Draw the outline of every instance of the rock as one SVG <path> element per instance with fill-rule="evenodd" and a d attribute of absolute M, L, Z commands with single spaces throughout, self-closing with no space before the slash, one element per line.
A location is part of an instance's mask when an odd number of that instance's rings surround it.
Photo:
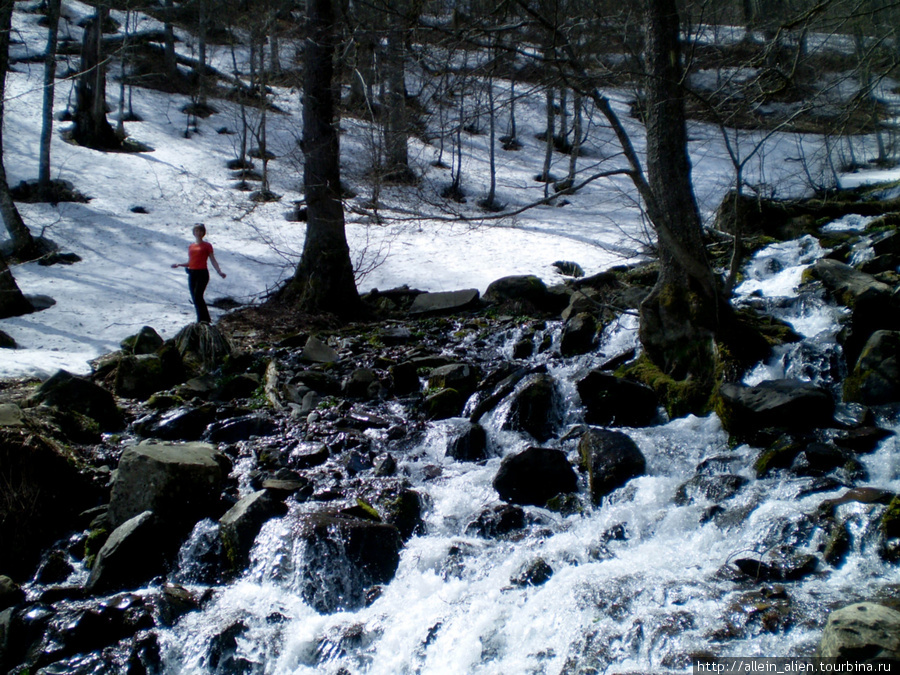
<path fill-rule="evenodd" d="M 588 474 L 589 487 L 593 504 L 598 505 L 604 497 L 620 487 L 633 478 L 644 474 L 646 469 L 646 460 L 632 439 L 622 432 L 590 429 L 581 437 L 578 447 L 582 465 Z"/>
<path fill-rule="evenodd" d="M 31 405 L 44 405 L 65 411 L 72 410 L 93 419 L 106 431 L 118 431 L 124 427 L 122 415 L 111 393 L 86 379 L 75 376 L 61 369 L 41 385 L 33 396 L 28 399 Z"/>
<path fill-rule="evenodd" d="M 651 425 L 658 416 L 659 400 L 652 388 L 594 369 L 585 377 L 576 382 L 576 386 L 580 397 L 585 407 L 585 423 L 602 426 L 617 426 L 640 427 Z"/>
<path fill-rule="evenodd" d="M 506 277 L 493 281 L 488 287 L 483 298 L 488 304 L 524 303 L 538 309 L 549 311 L 561 311 L 565 305 L 560 306 L 560 298 L 549 293 L 547 287 L 541 279 L 533 275 L 519 275 Z M 564 303 L 568 302 L 567 296 Z"/>
<path fill-rule="evenodd" d="M 98 554 L 85 587 L 88 592 L 94 594 L 101 594 L 120 590 L 137 588 L 146 584 L 150 579 L 164 571 L 164 550 L 168 547 L 160 544 L 160 525 L 151 511 L 145 511 L 125 521 L 112 532 Z"/>
<path fill-rule="evenodd" d="M 873 298 L 886 299 L 890 297 L 892 289 L 888 286 L 879 282 L 871 275 L 859 271 L 851 266 L 832 259 L 822 258 L 815 262 L 811 269 L 812 274 L 821 281 L 838 303 L 853 308 Z"/>
<path fill-rule="evenodd" d="M 753 387 L 727 383 L 720 387 L 717 411 L 725 429 L 733 434 L 749 433 L 768 428 L 795 430 L 806 430 L 833 425 L 834 402 L 829 392 L 822 388 L 799 380 L 783 379 L 763 382 Z"/>
<path fill-rule="evenodd" d="M 900 332 L 880 330 L 872 334 L 866 343 L 852 372 L 844 382 L 844 400 L 857 402 L 869 405 L 881 405 L 900 401 Z"/>
<path fill-rule="evenodd" d="M 465 530 L 467 535 L 485 538 L 495 538 L 502 537 L 525 527 L 525 513 L 521 507 L 508 504 L 501 504 L 484 510 L 472 521 L 467 524 Z"/>
<path fill-rule="evenodd" d="M 748 479 L 734 474 L 726 474 L 724 475 L 697 475 L 681 485 L 676 491 L 674 502 L 679 506 L 692 503 L 698 498 L 703 500 L 717 503 L 733 497 L 742 487 L 748 483 Z"/>
<path fill-rule="evenodd" d="M 533 586 L 539 586 L 549 581 L 553 574 L 553 570 L 545 560 L 541 558 L 537 558 L 531 562 L 518 574 L 510 578 L 510 583 L 514 586 L 522 587 Z"/>
<path fill-rule="evenodd" d="M 282 502 L 274 498 L 268 490 L 264 489 L 245 496 L 219 519 L 219 532 L 228 567 L 234 572 L 240 571 L 247 564 L 254 541 L 264 523 L 271 518 L 284 514 L 287 510 Z"/>
<path fill-rule="evenodd" d="M 75 570 L 69 561 L 66 553 L 57 549 L 46 554 L 37 571 L 35 578 L 36 582 L 43 585 L 64 583 Z"/>
<path fill-rule="evenodd" d="M 324 364 L 338 362 L 338 355 L 336 351 L 317 336 L 310 336 L 307 340 L 300 357 L 305 361 L 309 363 L 319 363 Z"/>
<path fill-rule="evenodd" d="M 342 385 L 342 393 L 348 397 L 369 399 L 377 397 L 381 391 L 381 386 L 376 373 L 372 368 L 357 368 L 345 379 Z"/>
<path fill-rule="evenodd" d="M 0 612 L 8 608 L 25 601 L 26 595 L 23 589 L 9 577 L 4 575 L 0 575 Z M 2 649 L 0 649 L 0 654 L 2 654 Z"/>
<path fill-rule="evenodd" d="M 265 414 L 257 413 L 229 419 L 212 424 L 209 429 L 209 440 L 214 443 L 233 443 L 255 437 L 271 436 L 278 432 L 278 426 L 275 421 Z"/>
<path fill-rule="evenodd" d="M 163 338 L 150 326 L 143 326 L 138 333 L 124 339 L 120 344 L 123 350 L 135 355 L 139 355 L 154 354 L 163 346 L 164 342 Z"/>
<path fill-rule="evenodd" d="M 259 390 L 261 382 L 259 376 L 254 373 L 243 373 L 226 381 L 215 393 L 214 398 L 219 401 L 232 401 L 236 399 L 244 399 L 253 397 L 255 393 Z"/>
<path fill-rule="evenodd" d="M 393 490 L 379 496 L 378 505 L 385 522 L 397 528 L 404 542 L 408 541 L 413 535 L 425 533 L 425 524 L 422 518 L 422 497 L 417 491 L 404 487 L 399 489 Z"/>
<path fill-rule="evenodd" d="M 833 444 L 814 442 L 807 445 L 795 458 L 790 469 L 796 475 L 818 477 L 840 468 L 844 468 L 856 478 L 863 479 L 866 473 L 860 463 Z"/>
<path fill-rule="evenodd" d="M 391 366 L 388 370 L 391 380 L 394 393 L 401 396 L 419 391 L 420 383 L 418 376 L 417 367 L 412 361 L 407 361 Z"/>
<path fill-rule="evenodd" d="M 0 349 L 17 349 L 18 345 L 14 339 L 4 331 L 0 330 Z"/>
<path fill-rule="evenodd" d="M 742 574 L 755 580 L 764 582 L 773 581 L 791 581 L 800 579 L 813 573 L 818 565 L 818 559 L 812 555 L 783 555 L 769 562 L 758 559 L 750 559 L 742 558 L 735 560 L 734 564 Z"/>
<path fill-rule="evenodd" d="M 213 446 L 203 443 L 172 444 L 163 442 L 145 441 L 137 446 L 126 449 L 121 457 L 112 486 L 108 515 L 109 521 L 114 528 L 145 511 L 152 511 L 157 520 L 173 530 L 189 530 L 198 520 L 217 514 L 219 497 L 230 468 L 230 461 Z"/>
<path fill-rule="evenodd" d="M 331 454 L 327 445 L 320 443 L 314 443 L 312 444 L 301 444 L 292 450 L 289 456 L 289 464 L 291 468 L 298 470 L 308 469 L 324 464 L 329 458 Z"/>
<path fill-rule="evenodd" d="M 298 574 L 300 591 L 306 601 L 318 612 L 325 613 L 362 607 L 365 603 L 366 590 L 372 585 L 388 583 L 393 577 L 399 564 L 399 554 L 402 547 L 402 539 L 396 527 L 366 519 L 345 517 L 332 513 L 299 513 L 292 525 L 292 531 L 302 553 L 302 559 L 294 562 L 303 565 L 303 571 Z"/>
<path fill-rule="evenodd" d="M 468 461 L 477 462 L 487 459 L 487 437 L 485 429 L 479 424 L 475 424 L 465 421 L 451 430 L 448 439 L 445 455 L 459 461 Z"/>
<path fill-rule="evenodd" d="M 426 397 L 424 401 L 425 412 L 428 419 L 437 420 L 446 419 L 459 416 L 462 412 L 465 401 L 461 395 L 454 389 L 443 389 Z"/>
<path fill-rule="evenodd" d="M 561 275 L 574 278 L 580 278 L 584 277 L 585 273 L 582 267 L 578 263 L 569 261 L 557 261 L 551 264 Z"/>
<path fill-rule="evenodd" d="M 199 440 L 207 428 L 215 419 L 216 411 L 214 405 L 206 404 L 198 407 L 181 407 L 170 410 L 152 414 L 135 422 L 133 428 L 139 436 L 171 441 L 179 440 L 194 441 Z"/>
<path fill-rule="evenodd" d="M 900 659 L 900 612 L 874 603 L 865 602 L 855 604 L 833 611 L 829 616 L 815 655 L 821 658 L 845 659 L 856 663 L 863 663 L 878 659 L 890 659 L 895 661 Z"/>
<path fill-rule="evenodd" d="M 469 309 L 478 305 L 480 295 L 478 289 L 467 289 L 455 291 L 428 293 L 422 293 L 416 296 L 408 314 L 415 315 L 450 313 Z"/>
<path fill-rule="evenodd" d="M 493 481 L 493 486 L 503 500 L 514 504 L 544 506 L 548 500 L 560 493 L 568 493 L 577 491 L 577 475 L 561 450 L 533 447 L 517 454 L 505 457 Z"/>
<path fill-rule="evenodd" d="M 881 442 L 883 440 L 894 435 L 894 432 L 875 426 L 866 426 L 841 432 L 833 438 L 833 443 L 839 447 L 855 454 L 867 454 L 873 452 Z"/>
<path fill-rule="evenodd" d="M 589 353 L 594 347 L 594 339 L 597 332 L 597 322 L 593 315 L 587 312 L 580 312 L 566 321 L 560 340 L 560 354 L 565 357 Z"/>
<path fill-rule="evenodd" d="M 131 355 L 124 355 L 119 361 L 116 371 L 114 390 L 116 395 L 125 398 L 132 398 L 140 400 L 146 400 L 153 394 L 168 387 L 174 383 L 167 380 L 160 357 L 155 354 L 142 354 L 137 356 Z"/>
<path fill-rule="evenodd" d="M 549 374 L 539 373 L 527 377 L 517 391 L 513 392 L 508 415 L 502 425 L 503 430 L 524 431 L 541 443 L 554 436 L 561 422 L 560 399 L 554 379 Z"/>
<path fill-rule="evenodd" d="M 23 411 L 18 405 L 11 403 L 0 404 L 0 427 L 23 427 L 25 418 Z"/>
<path fill-rule="evenodd" d="M 474 392 L 478 381 L 478 372 L 475 367 L 467 364 L 450 364 L 434 368 L 429 375 L 428 382 L 428 387 L 432 389 L 455 389 L 465 400 Z"/>
<path fill-rule="evenodd" d="M 383 329 L 380 334 L 381 341 L 387 346 L 395 346 L 409 343 L 413 341 L 414 337 L 412 331 L 408 328 L 404 326 L 391 326 Z"/>

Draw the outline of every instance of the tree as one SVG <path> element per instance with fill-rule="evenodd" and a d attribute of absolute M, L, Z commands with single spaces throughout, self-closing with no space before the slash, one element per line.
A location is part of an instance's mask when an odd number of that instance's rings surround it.
<path fill-rule="evenodd" d="M 109 7 L 98 3 L 95 15 L 90 19 L 85 27 L 81 54 L 81 71 L 76 86 L 76 103 L 72 136 L 77 143 L 87 147 L 104 150 L 121 148 L 121 142 L 106 117 L 107 110 L 106 93 L 106 71 L 103 54 L 103 27 L 109 16 Z"/>
<path fill-rule="evenodd" d="M 294 277 L 286 290 L 286 299 L 300 309 L 311 312 L 327 312 L 347 317 L 361 313 L 362 307 L 355 284 L 353 269 L 346 237 L 340 182 L 339 137 L 335 122 L 335 108 L 333 83 L 334 57 L 337 41 L 336 15 L 333 0 L 309 0 L 307 7 L 303 100 L 303 135 L 301 146 L 304 153 L 304 185 L 307 209 L 307 229 L 302 255 Z"/>
<path fill-rule="evenodd" d="M 44 86 L 42 116 L 42 130 L 40 142 L 40 152 L 38 186 L 43 198 L 47 198 L 51 192 L 50 166 L 51 146 L 53 127 L 53 107 L 54 101 L 57 41 L 61 4 L 61 0 L 49 0 L 47 13 L 48 29 L 48 37 L 44 67 Z"/>

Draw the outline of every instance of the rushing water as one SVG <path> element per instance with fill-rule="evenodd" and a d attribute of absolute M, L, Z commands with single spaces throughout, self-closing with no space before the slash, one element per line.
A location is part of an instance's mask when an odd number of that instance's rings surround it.
<path fill-rule="evenodd" d="M 797 552 L 817 554 L 825 534 L 809 518 L 823 500 L 845 491 L 806 493 L 813 479 L 777 477 L 757 479 L 751 465 L 759 450 L 745 446 L 731 448 L 717 418 L 687 417 L 649 428 L 625 429 L 647 458 L 647 472 L 594 507 L 569 515 L 527 506 L 528 527 L 512 539 L 485 539 L 466 535 L 466 525 L 486 507 L 499 503 L 491 484 L 502 457 L 534 443 L 522 435 L 501 430 L 503 406 L 484 418 L 494 456 L 483 465 L 444 458 L 445 439 L 454 420 L 433 423 L 421 444 L 398 459 L 399 469 L 427 499 L 425 532 L 406 543 L 397 574 L 373 603 L 360 609 L 320 615 L 304 601 L 301 586 L 309 570 L 308 552 L 290 538 L 289 516 L 267 522 L 256 541 L 250 567 L 239 580 L 217 589 L 203 610 L 188 614 L 162 637 L 166 673 L 481 673 L 487 674 L 689 672 L 692 654 L 782 656 L 811 654 L 832 607 L 871 597 L 900 580 L 897 568 L 882 562 L 875 550 L 872 520 L 883 506 L 852 503 L 839 507 L 851 530 L 852 550 L 838 569 L 821 562 L 816 573 L 780 587 L 738 580 L 729 564 L 738 558 L 757 558 L 786 543 Z M 834 337 L 841 311 L 814 294 L 797 294 L 801 271 L 824 253 L 814 238 L 806 238 L 761 250 L 747 267 L 739 301 L 759 305 L 792 324 L 805 341 L 784 349 L 747 375 L 747 384 L 777 377 L 798 377 L 832 386 L 844 369 Z M 564 392 L 566 426 L 581 422 L 581 412 L 573 383 L 578 373 L 635 343 L 635 321 L 628 316 L 606 332 L 601 353 L 566 361 L 540 355 Z M 735 473 L 750 480 L 713 519 L 704 500 L 676 506 L 677 487 L 696 474 L 701 463 L 720 473 Z M 864 484 L 900 492 L 900 473 L 894 439 L 888 439 L 872 454 L 860 457 L 870 477 Z M 510 581 L 539 557 L 553 569 L 552 577 L 541 586 L 518 586 Z M 192 555 L 215 530 L 205 522 L 183 552 L 185 563 L 177 579 L 191 581 Z M 234 628 L 229 661 L 210 657 L 211 645 Z M 776 610 L 765 617 L 752 611 L 762 586 Z M 575 463 L 575 439 L 549 442 L 567 452 Z"/>

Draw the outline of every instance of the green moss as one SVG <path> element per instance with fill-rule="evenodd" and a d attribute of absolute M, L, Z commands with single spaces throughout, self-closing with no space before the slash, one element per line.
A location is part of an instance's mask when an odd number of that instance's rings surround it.
<path fill-rule="evenodd" d="M 377 522 L 381 522 L 382 518 L 376 509 L 366 501 L 358 497 L 356 500 L 356 504 L 362 511 L 366 513 L 368 518 Z"/>
<path fill-rule="evenodd" d="M 895 496 L 890 503 L 881 518 L 879 528 L 886 539 L 891 539 L 900 537 L 900 496 Z"/>
<path fill-rule="evenodd" d="M 691 414 L 704 415 L 711 411 L 711 385 L 695 379 L 678 380 L 663 372 L 659 367 L 652 363 L 646 355 L 641 355 L 636 361 L 619 369 L 615 375 L 643 383 L 655 391 L 671 419 Z"/>
<path fill-rule="evenodd" d="M 98 528 L 90 531 L 87 536 L 84 543 L 84 554 L 83 558 L 86 569 L 92 569 L 98 553 L 108 538 L 110 533 L 106 528 Z"/>

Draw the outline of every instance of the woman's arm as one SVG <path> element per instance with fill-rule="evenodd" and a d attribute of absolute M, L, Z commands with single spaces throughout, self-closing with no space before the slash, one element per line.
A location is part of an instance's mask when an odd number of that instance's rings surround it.
<path fill-rule="evenodd" d="M 183 267 L 188 267 L 189 263 L 185 262 L 186 263 L 175 263 L 171 265 L 172 268 Z"/>
<path fill-rule="evenodd" d="M 226 274 L 222 272 L 216 259 L 213 253 L 214 252 L 210 252 L 209 259 L 217 273 L 223 278 L 226 278 Z"/>

